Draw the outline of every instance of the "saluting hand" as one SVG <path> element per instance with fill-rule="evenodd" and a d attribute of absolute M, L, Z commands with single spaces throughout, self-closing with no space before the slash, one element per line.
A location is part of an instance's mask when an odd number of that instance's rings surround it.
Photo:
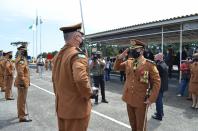
<path fill-rule="evenodd" d="M 128 54 L 129 49 L 128 47 L 125 51 L 124 49 L 124 52 L 118 56 L 118 59 L 122 59 L 126 57 Z"/>

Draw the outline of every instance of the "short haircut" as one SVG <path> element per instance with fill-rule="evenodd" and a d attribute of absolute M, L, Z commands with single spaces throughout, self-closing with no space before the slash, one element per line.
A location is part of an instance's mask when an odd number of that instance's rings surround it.
<path fill-rule="evenodd" d="M 70 37 L 76 32 L 68 32 L 70 33 L 65 33 L 63 34 L 65 42 L 66 41 L 67 41 L 72 38 Z"/>

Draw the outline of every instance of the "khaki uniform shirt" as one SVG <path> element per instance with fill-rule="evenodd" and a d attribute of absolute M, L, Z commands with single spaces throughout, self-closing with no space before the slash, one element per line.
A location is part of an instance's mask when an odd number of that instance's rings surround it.
<path fill-rule="evenodd" d="M 28 88 L 30 85 L 30 77 L 28 63 L 26 59 L 24 58 L 23 60 L 21 57 L 17 57 L 16 61 L 15 62 L 15 63 L 17 74 L 14 85 L 17 87 L 23 87 Z"/>
<path fill-rule="evenodd" d="M 5 58 L 1 58 L 0 61 L 0 76 L 3 77 L 5 72 L 5 63 L 6 59 Z"/>
<path fill-rule="evenodd" d="M 69 45 L 66 45 L 58 54 L 54 59 L 53 62 L 52 79 L 54 84 L 54 88 L 56 97 L 56 109 L 58 117 L 64 119 L 78 119 L 86 117 L 86 116 L 90 115 L 91 109 L 91 104 L 90 97 L 92 93 L 91 94 L 91 89 L 89 81 L 88 72 L 89 71 L 88 66 L 88 60 L 86 56 L 82 52 L 79 48 L 73 47 Z"/>
<path fill-rule="evenodd" d="M 141 59 L 140 58 L 136 67 L 135 64 L 135 60 L 133 59 L 128 59 L 127 61 L 123 62 L 117 58 L 114 65 L 114 69 L 116 70 L 123 69 L 124 67 L 126 74 L 126 81 L 124 86 L 124 90 L 122 98 L 126 103 L 134 107 L 137 107 L 144 106 L 145 97 L 147 93 L 147 89 L 148 89 L 150 85 L 152 88 L 149 98 L 148 98 L 151 103 L 155 102 L 160 88 L 160 77 L 157 69 L 155 65 L 150 61 L 146 59 L 142 56 Z"/>
<path fill-rule="evenodd" d="M 14 66 L 10 59 L 7 59 L 5 63 L 5 76 L 13 76 L 14 70 Z"/>
<path fill-rule="evenodd" d="M 5 73 L 4 75 L 5 71 L 5 63 L 6 59 L 5 58 L 1 58 L 0 61 L 0 87 L 4 87 L 5 85 L 4 79 L 5 77 Z"/>

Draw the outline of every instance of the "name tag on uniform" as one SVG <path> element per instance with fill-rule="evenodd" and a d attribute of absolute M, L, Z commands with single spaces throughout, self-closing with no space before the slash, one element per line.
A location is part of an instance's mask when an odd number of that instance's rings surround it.
<path fill-rule="evenodd" d="M 18 63 L 23 65 L 24 63 L 24 61 L 21 61 Z"/>

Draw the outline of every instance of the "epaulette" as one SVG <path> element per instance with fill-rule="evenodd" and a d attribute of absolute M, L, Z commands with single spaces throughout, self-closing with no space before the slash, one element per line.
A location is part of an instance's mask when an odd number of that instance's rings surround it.
<path fill-rule="evenodd" d="M 146 59 L 146 61 L 152 64 L 156 65 L 157 64 L 153 61 L 148 59 Z"/>
<path fill-rule="evenodd" d="M 86 58 L 86 55 L 80 48 L 76 47 L 77 52 L 78 50 L 77 56 L 80 58 Z"/>
<path fill-rule="evenodd" d="M 83 52 L 80 48 L 76 47 L 76 49 L 78 52 L 82 52 L 83 54 Z"/>

